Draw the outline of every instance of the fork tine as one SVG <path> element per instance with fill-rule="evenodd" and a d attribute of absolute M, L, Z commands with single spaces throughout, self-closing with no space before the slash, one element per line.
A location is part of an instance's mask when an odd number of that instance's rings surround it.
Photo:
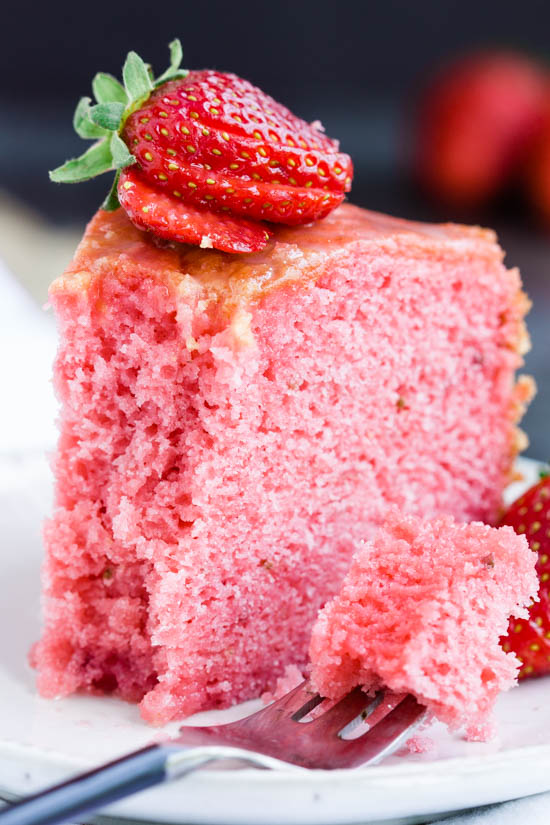
<path fill-rule="evenodd" d="M 379 721 L 374 723 L 366 733 L 353 739 L 344 739 L 335 735 L 341 730 L 368 705 L 374 701 L 358 688 L 317 719 L 300 725 L 298 721 L 310 707 L 323 701 L 321 697 L 311 692 L 309 683 L 304 682 L 280 700 L 250 716 L 228 724 L 204 727 L 182 727 L 177 742 L 186 745 L 225 745 L 254 751 L 305 767 L 327 769 L 346 768 L 375 763 L 395 750 L 411 733 L 414 726 L 425 715 L 425 709 L 410 695 L 398 698 L 398 703 Z M 372 716 L 376 720 L 376 710 Z M 387 699 L 385 693 L 382 702 Z"/>
<path fill-rule="evenodd" d="M 348 766 L 357 765 L 370 765 L 375 764 L 392 753 L 405 741 L 411 736 L 413 730 L 427 715 L 426 708 L 419 703 L 414 696 L 407 694 L 400 703 L 362 736 L 353 740 L 339 740 L 347 745 L 348 761 Z"/>
<path fill-rule="evenodd" d="M 281 733 L 286 729 L 294 729 L 295 723 L 293 716 L 303 709 L 298 718 L 302 717 L 323 700 L 318 694 L 313 693 L 307 679 L 278 700 L 248 716 L 234 722 L 213 726 L 181 726 L 179 733 L 179 741 L 184 744 L 208 744 L 218 741 L 239 743 L 239 746 L 254 748 L 255 742 L 259 750 L 262 750 L 262 745 L 267 739 L 273 744 Z M 244 744 L 248 738 L 249 744 Z M 273 749 L 269 753 L 273 755 Z"/>
<path fill-rule="evenodd" d="M 359 687 L 357 687 L 339 701 L 331 708 L 318 717 L 307 723 L 314 735 L 319 737 L 335 735 L 354 719 L 369 705 L 374 701 L 374 697 L 370 697 Z"/>
<path fill-rule="evenodd" d="M 324 700 L 312 689 L 308 680 L 305 680 L 295 688 L 267 707 L 259 711 L 256 716 L 260 714 L 267 716 L 273 715 L 279 718 L 283 716 L 295 717 L 299 711 L 304 711 L 295 720 L 296 722 Z"/>

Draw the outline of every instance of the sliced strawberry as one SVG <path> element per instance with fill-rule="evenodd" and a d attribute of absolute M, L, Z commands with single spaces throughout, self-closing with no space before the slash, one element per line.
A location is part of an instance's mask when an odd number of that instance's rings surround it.
<path fill-rule="evenodd" d="M 340 152 L 338 142 L 326 136 L 320 122 L 306 123 L 249 82 L 234 75 L 210 70 L 190 71 L 181 68 L 182 48 L 177 38 L 170 43 L 170 67 L 155 81 L 150 68 L 134 51 L 128 54 L 123 69 L 124 86 L 109 74 L 97 73 L 92 86 L 97 102 L 94 106 L 88 97 L 81 98 L 74 113 L 74 127 L 81 137 L 96 141 L 84 154 L 51 171 L 50 178 L 57 182 L 79 182 L 115 169 L 117 177 L 102 207 L 110 211 L 122 205 L 135 225 L 166 239 L 212 247 L 231 252 L 251 252 L 264 248 L 270 233 L 263 221 L 290 225 L 305 224 L 325 217 L 342 202 L 351 185 L 353 170 L 350 156 Z"/>
<path fill-rule="evenodd" d="M 152 184 L 160 191 L 171 193 L 178 191 L 185 202 L 207 210 L 228 212 L 255 220 L 268 220 L 272 222 L 294 225 L 321 219 L 342 202 L 343 194 L 336 192 L 326 192 L 318 189 L 306 188 L 298 189 L 287 184 L 269 184 L 235 177 L 225 173 L 217 173 L 191 166 L 174 173 L 169 179 Z M 150 180 L 149 170 L 143 169 L 141 178 Z"/>
<path fill-rule="evenodd" d="M 245 253 L 259 251 L 265 247 L 272 233 L 265 225 L 219 213 L 210 212 L 182 202 L 175 196 L 154 188 L 143 179 L 139 171 L 133 166 L 121 172 L 118 187 L 118 196 L 121 204 L 134 224 L 139 228 L 151 231 L 157 236 L 171 240 L 234 253 Z"/>
<path fill-rule="evenodd" d="M 185 78 L 171 81 L 159 87 L 139 109 L 128 117 L 121 135 L 138 162 L 144 177 L 151 185 L 169 192 L 179 191 L 184 202 L 215 211 L 225 211 L 251 219 L 292 224 L 305 223 L 322 218 L 341 203 L 350 187 L 353 171 L 350 157 L 338 151 L 338 143 L 324 135 L 319 124 L 308 124 L 248 82 L 234 75 L 205 70 L 192 72 Z"/>
<path fill-rule="evenodd" d="M 509 508 L 504 517 L 503 523 L 512 526 L 516 532 L 526 536 L 531 547 L 538 555 L 536 567 L 540 580 L 539 600 L 531 606 L 528 619 L 511 620 L 508 635 L 501 640 L 504 649 L 515 653 L 522 663 L 519 678 L 550 673 L 550 477 L 546 477 L 528 491 Z"/>

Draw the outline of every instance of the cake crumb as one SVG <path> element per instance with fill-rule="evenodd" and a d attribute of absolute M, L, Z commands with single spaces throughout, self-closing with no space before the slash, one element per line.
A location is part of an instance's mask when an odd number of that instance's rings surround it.
<path fill-rule="evenodd" d="M 206 235 L 201 237 L 200 248 L 205 249 L 209 249 L 213 248 L 213 242 L 211 238 Z"/>
<path fill-rule="evenodd" d="M 478 724 L 474 724 L 468 725 L 465 732 L 465 736 L 468 741 L 475 742 L 486 742 L 496 738 L 496 727 L 492 719 Z"/>
<path fill-rule="evenodd" d="M 449 516 L 426 520 L 393 511 L 373 539 L 358 547 L 339 595 L 321 609 L 311 637 L 312 686 L 320 695 L 337 700 L 358 685 L 370 691 L 384 687 L 395 693 L 410 693 L 452 731 L 462 729 L 469 741 L 486 741 L 495 735 L 491 715 L 498 693 L 512 687 L 517 681 L 517 659 L 503 651 L 498 640 L 506 630 L 510 615 L 522 616 L 538 586 L 533 554 L 524 539 L 508 527 L 494 528 L 479 522 L 460 524 Z M 410 746 L 418 752 L 425 747 L 420 737 L 412 737 Z"/>
<path fill-rule="evenodd" d="M 427 736 L 416 735 L 407 740 L 406 745 L 410 753 L 418 754 L 431 753 L 435 752 L 436 749 L 435 742 L 432 738 Z"/>

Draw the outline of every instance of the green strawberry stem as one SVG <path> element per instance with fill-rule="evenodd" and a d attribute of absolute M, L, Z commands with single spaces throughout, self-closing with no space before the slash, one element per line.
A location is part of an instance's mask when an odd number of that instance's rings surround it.
<path fill-rule="evenodd" d="M 92 89 L 96 103 L 92 104 L 91 97 L 82 97 L 78 102 L 73 119 L 73 127 L 80 137 L 97 141 L 79 157 L 69 160 L 49 173 L 50 181 L 62 183 L 76 183 L 87 180 L 109 171 L 117 171 L 112 187 L 101 207 L 112 212 L 120 206 L 117 194 L 117 184 L 120 170 L 137 162 L 120 136 L 121 131 L 128 116 L 141 107 L 155 88 L 172 79 L 187 77 L 188 71 L 180 68 L 183 55 L 180 41 L 176 38 L 169 44 L 170 62 L 168 69 L 155 80 L 150 68 L 136 52 L 131 51 L 127 56 L 122 70 L 123 84 L 109 74 L 100 72 L 96 74 L 92 82 Z"/>

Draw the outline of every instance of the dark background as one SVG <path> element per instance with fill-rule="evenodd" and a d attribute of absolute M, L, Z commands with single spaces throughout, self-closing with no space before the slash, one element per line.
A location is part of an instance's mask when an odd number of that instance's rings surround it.
<path fill-rule="evenodd" d="M 534 305 L 529 321 L 534 347 L 526 368 L 536 376 L 540 391 L 523 424 L 531 437 L 530 455 L 550 458 L 550 237 L 539 231 L 520 198 L 508 197 L 486 212 L 466 216 L 438 208 L 416 187 L 410 171 L 415 105 L 419 92 L 439 66 L 457 55 L 484 47 L 507 47 L 550 60 L 550 2 L 542 0 L 462 0 L 391 0 L 371 2 L 291 0 L 243 2 L 208 0 L 88 4 L 68 2 L 4 3 L 0 27 L 0 186 L 59 226 L 85 223 L 109 187 L 103 178 L 77 186 L 56 186 L 48 182 L 46 170 L 83 151 L 84 145 L 71 131 L 72 112 L 79 96 L 91 94 L 90 79 L 100 69 L 119 76 L 125 54 L 133 48 L 160 73 L 167 66 L 167 43 L 176 35 L 182 40 L 186 67 L 228 69 L 251 80 L 307 120 L 321 119 L 330 135 L 340 138 L 342 148 L 353 156 L 356 172 L 351 199 L 360 205 L 412 218 L 440 220 L 467 219 L 495 226 L 508 253 L 508 265 L 519 265 Z"/>

